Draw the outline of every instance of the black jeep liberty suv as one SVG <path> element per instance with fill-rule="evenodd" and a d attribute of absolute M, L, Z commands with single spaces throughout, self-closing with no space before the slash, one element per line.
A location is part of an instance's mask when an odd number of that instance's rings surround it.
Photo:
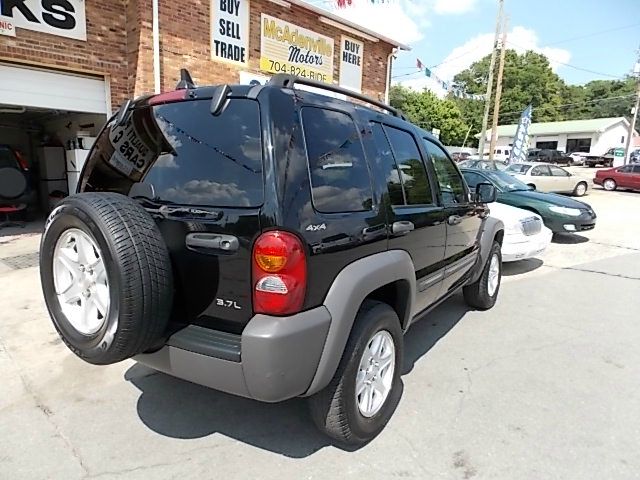
<path fill-rule="evenodd" d="M 106 365 L 130 358 L 160 371 L 219 390 L 266 402 L 277 402 L 296 397 L 308 397 L 312 418 L 321 430 L 341 442 L 361 445 L 379 434 L 391 416 L 400 398 L 404 332 L 436 305 L 461 289 L 468 304 L 481 310 L 493 307 L 500 287 L 503 225 L 488 214 L 486 203 L 496 200 L 494 188 L 482 183 L 472 195 L 445 148 L 427 132 L 411 124 L 394 108 L 339 87 L 279 74 L 266 85 L 196 87 L 185 70 L 177 90 L 127 102 L 108 122 L 90 153 L 76 194 L 65 199 L 49 216 L 41 245 L 41 281 L 49 313 L 59 334 L 73 352 L 88 363 Z M 358 104 L 304 90 L 306 85 L 358 99 Z"/>

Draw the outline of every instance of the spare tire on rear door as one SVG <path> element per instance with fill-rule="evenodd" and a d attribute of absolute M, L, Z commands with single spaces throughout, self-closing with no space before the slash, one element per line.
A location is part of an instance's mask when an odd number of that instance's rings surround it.
<path fill-rule="evenodd" d="M 40 256 L 41 281 L 47 307 L 57 331 L 71 350 L 82 359 L 93 364 L 111 364 L 148 350 L 159 340 L 167 326 L 173 297 L 173 280 L 168 250 L 153 218 L 134 200 L 122 195 L 113 193 L 84 193 L 67 197 L 57 206 L 47 220 L 41 243 Z"/>

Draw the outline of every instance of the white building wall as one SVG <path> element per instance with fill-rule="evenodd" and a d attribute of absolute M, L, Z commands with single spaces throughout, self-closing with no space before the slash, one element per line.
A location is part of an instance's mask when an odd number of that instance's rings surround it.
<path fill-rule="evenodd" d="M 604 132 L 594 135 L 594 139 L 593 139 L 590 153 L 598 155 L 604 154 L 604 153 L 611 148 L 625 148 L 626 139 L 628 132 L 628 128 L 622 121 L 614 126 L 611 127 Z"/>

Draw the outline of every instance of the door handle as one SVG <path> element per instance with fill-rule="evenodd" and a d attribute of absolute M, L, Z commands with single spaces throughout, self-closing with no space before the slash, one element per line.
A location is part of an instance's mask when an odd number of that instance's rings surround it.
<path fill-rule="evenodd" d="M 461 223 L 463 218 L 457 215 L 452 215 L 448 217 L 447 222 L 450 225 L 456 225 Z"/>
<path fill-rule="evenodd" d="M 409 221 L 400 221 L 392 223 L 392 233 L 396 235 L 404 235 L 414 230 L 415 228 L 414 224 Z"/>
<path fill-rule="evenodd" d="M 239 246 L 239 241 L 237 237 L 230 235 L 202 233 L 191 233 L 186 236 L 185 243 L 188 248 L 196 248 L 219 250 L 225 252 L 233 252 L 238 250 Z"/>

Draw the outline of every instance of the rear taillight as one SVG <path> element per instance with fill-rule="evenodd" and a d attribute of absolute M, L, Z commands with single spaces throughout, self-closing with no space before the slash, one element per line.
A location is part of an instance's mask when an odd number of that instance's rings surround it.
<path fill-rule="evenodd" d="M 148 99 L 148 104 L 152 106 L 154 105 L 167 103 L 179 101 L 186 99 L 189 92 L 185 89 L 181 89 L 167 92 L 156 95 Z"/>
<path fill-rule="evenodd" d="M 270 231 L 261 235 L 254 244 L 252 265 L 253 283 L 253 306 L 255 313 L 259 313 L 275 315 L 286 315 L 299 312 L 303 306 L 306 289 L 307 277 L 306 257 L 301 240 L 291 233 L 279 231 Z"/>
<path fill-rule="evenodd" d="M 20 167 L 23 171 L 27 171 L 29 170 L 29 166 L 25 159 L 20 152 L 16 151 L 15 153 L 18 163 Z"/>

